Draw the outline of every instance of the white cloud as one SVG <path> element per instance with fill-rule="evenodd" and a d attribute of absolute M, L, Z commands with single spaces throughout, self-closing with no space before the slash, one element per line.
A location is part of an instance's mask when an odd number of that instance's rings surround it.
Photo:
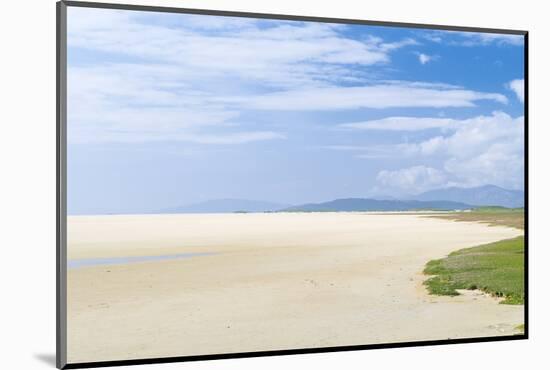
<path fill-rule="evenodd" d="M 433 60 L 433 57 L 429 55 L 423 53 L 419 53 L 418 56 L 419 62 L 423 65 L 424 65 L 429 62 Z"/>
<path fill-rule="evenodd" d="M 389 145 L 385 150 L 377 149 L 386 153 L 386 157 L 415 159 L 422 163 L 426 161 L 441 163 L 433 167 L 439 172 L 433 172 L 435 177 L 434 184 L 440 184 L 443 177 L 448 185 L 469 186 L 475 186 L 489 183 L 514 189 L 523 187 L 524 171 L 524 117 L 514 118 L 502 112 L 495 112 L 490 116 L 480 116 L 464 120 L 455 120 L 449 125 L 452 129 L 450 134 L 446 136 L 440 135 L 420 142 Z M 392 179 L 397 182 L 400 175 L 413 176 L 408 171 L 398 172 L 392 177 L 393 172 L 389 171 L 380 177 L 379 181 L 383 184 Z M 403 184 L 412 184 L 407 192 L 415 192 L 422 191 L 427 185 L 418 186 L 403 180 Z M 423 170 L 424 175 L 431 172 Z M 413 173 L 421 171 L 417 168 Z"/>
<path fill-rule="evenodd" d="M 275 135 L 262 132 L 255 133 L 245 129 L 232 120 L 238 120 L 240 113 L 221 104 L 208 104 L 207 99 L 210 95 L 205 91 L 190 89 L 184 80 L 178 79 L 177 70 L 155 65 L 144 66 L 127 64 L 90 67 L 72 67 L 68 69 L 68 142 L 103 142 L 107 141 L 130 142 L 173 140 L 201 143 L 241 143 L 272 138 L 281 138 L 282 134 Z M 210 131 L 215 127 L 219 133 L 218 141 Z"/>
<path fill-rule="evenodd" d="M 441 43 L 443 40 L 442 36 L 438 35 L 438 31 L 427 32 L 425 31 L 421 34 L 424 39 L 437 43 Z"/>
<path fill-rule="evenodd" d="M 132 130 L 131 132 L 127 132 L 104 130 L 95 130 L 77 129 L 73 136 L 71 143 L 112 142 L 121 143 L 137 143 L 161 141 L 174 141 L 200 144 L 223 145 L 234 145 L 245 144 L 253 142 L 280 139 L 286 138 L 283 134 L 270 131 L 242 131 L 226 133 L 207 134 L 203 133 L 189 133 L 182 131 L 173 131 L 169 132 L 160 130 L 148 131 Z"/>
<path fill-rule="evenodd" d="M 524 43 L 524 35 L 503 34 L 491 33 L 469 32 L 460 32 L 460 35 L 467 39 L 463 44 L 466 46 L 485 45 L 495 43 L 493 44 L 504 45 L 522 46 Z"/>
<path fill-rule="evenodd" d="M 524 176 L 524 117 L 513 118 L 504 113 L 498 112 L 491 116 L 478 118 L 471 120 L 470 124 L 462 126 L 456 133 L 449 137 L 442 139 L 436 151 L 447 157 L 444 166 L 446 171 L 453 174 L 457 181 L 465 185 L 473 186 L 486 183 L 490 183 L 510 188 L 522 188 Z"/>
<path fill-rule="evenodd" d="M 407 144 L 396 144 L 392 145 L 374 145 L 363 148 L 354 158 L 367 159 L 378 159 L 391 158 L 395 157 L 395 153 L 400 153 L 403 157 L 407 157 L 414 154 L 414 148 Z"/>
<path fill-rule="evenodd" d="M 246 97 L 221 98 L 226 102 L 241 103 L 246 102 L 247 106 L 252 109 L 275 110 L 330 110 L 368 108 L 425 107 L 474 107 L 476 101 L 485 100 L 490 100 L 505 104 L 507 103 L 507 99 L 504 95 L 495 93 L 483 93 L 465 89 L 443 88 L 438 86 L 432 87 L 427 84 L 423 87 L 417 87 L 405 83 L 401 84 L 389 84 L 354 87 L 323 87 L 312 89 L 297 89 Z"/>
<path fill-rule="evenodd" d="M 399 131 L 414 131 L 437 128 L 449 128 L 457 124 L 457 120 L 446 118 L 418 117 L 388 117 L 383 119 L 340 124 L 339 127 L 351 129 L 366 130 L 376 130 Z"/>
<path fill-rule="evenodd" d="M 380 145 L 331 145 L 321 146 L 320 149 L 348 152 L 354 152 L 354 157 L 364 159 L 394 158 L 398 152 L 400 156 L 406 157 L 417 154 L 417 149 L 415 146 L 404 143 L 402 144 Z"/>
<path fill-rule="evenodd" d="M 491 33 L 474 32 L 452 31 L 433 31 L 431 32 L 422 32 L 422 38 L 437 43 L 446 43 L 451 45 L 471 47 L 471 46 L 496 45 L 524 46 L 524 36 L 522 35 Z"/>
<path fill-rule="evenodd" d="M 366 149 L 368 147 L 363 146 L 353 145 L 328 145 L 324 146 L 321 146 L 318 148 L 323 149 L 338 151 L 361 151 Z"/>
<path fill-rule="evenodd" d="M 163 14 L 162 18 L 147 13 L 101 9 L 69 8 L 68 41 L 70 54 L 86 51 L 86 55 L 100 55 L 99 60 L 92 63 L 72 63 L 68 71 L 69 137 L 70 142 L 93 141 L 127 141 L 176 140 L 200 143 L 243 143 L 258 140 L 282 139 L 285 134 L 268 130 L 257 132 L 239 118 L 251 107 L 247 104 L 252 98 L 264 95 L 269 96 L 265 91 L 288 91 L 303 89 L 329 88 L 338 82 L 362 83 L 370 72 L 349 67 L 359 65 L 366 67 L 389 62 L 391 52 L 416 43 L 411 38 L 389 43 L 373 37 L 360 41 L 348 37 L 342 32 L 347 26 L 307 22 L 270 21 L 238 18 Z"/>
<path fill-rule="evenodd" d="M 165 15 L 162 24 L 146 13 L 70 7 L 68 30 L 69 49 L 109 55 L 110 63 L 72 64 L 68 72 L 69 140 L 125 141 L 178 140 L 207 143 L 249 142 L 255 140 L 283 139 L 286 134 L 269 129 L 258 131 L 242 120 L 243 113 L 252 110 L 285 110 L 320 111 L 365 108 L 430 107 L 474 107 L 478 101 L 489 100 L 505 104 L 508 100 L 501 94 L 474 91 L 451 85 L 419 82 L 385 81 L 367 84 L 371 66 L 389 63 L 392 51 L 418 43 L 411 38 L 388 43 L 378 37 L 367 37 L 360 41 L 346 37 L 346 26 L 305 22 L 278 22 L 226 17 L 208 17 L 185 15 Z M 423 122 L 417 121 L 416 126 L 442 124 L 443 121 Z M 354 86 L 337 86 L 341 81 L 352 82 Z"/>
<path fill-rule="evenodd" d="M 387 51 L 391 51 L 407 46 L 418 45 L 418 43 L 415 39 L 407 38 L 400 41 L 395 42 L 391 43 L 381 43 L 379 44 L 382 50 Z"/>
<path fill-rule="evenodd" d="M 238 132 L 223 134 L 210 135 L 206 134 L 194 135 L 173 135 L 166 137 L 159 137 L 158 140 L 177 140 L 186 141 L 203 144 L 225 144 L 230 145 L 239 144 L 243 144 L 251 142 L 279 139 L 285 139 L 286 137 L 282 134 L 276 132 L 266 131 L 257 131 L 253 132 Z"/>
<path fill-rule="evenodd" d="M 524 102 L 524 79 L 517 79 L 510 81 L 507 85 L 507 87 L 515 93 L 518 99 L 522 102 Z"/>
<path fill-rule="evenodd" d="M 174 24 L 180 27 L 184 27 L 211 31 L 216 30 L 232 31 L 239 30 L 245 30 L 249 28 L 253 28 L 256 24 L 256 20 L 251 18 L 235 17 L 187 17 L 183 18 L 174 14 L 170 16 L 174 19 Z"/>
<path fill-rule="evenodd" d="M 420 192 L 444 186 L 446 184 L 447 180 L 446 174 L 440 170 L 422 165 L 419 165 L 392 171 L 388 170 L 381 170 L 377 176 L 377 182 L 389 189 L 407 192 Z"/>
<path fill-rule="evenodd" d="M 502 147 L 513 147 L 516 151 L 521 153 L 523 146 L 524 131 L 523 122 L 523 117 L 513 118 L 507 114 L 502 112 L 495 112 L 490 116 L 480 116 L 469 119 L 458 121 L 456 125 L 457 129 L 452 135 L 446 137 L 438 136 L 427 141 L 421 142 L 419 145 L 421 146 L 428 142 L 436 140 L 436 143 L 430 146 L 432 149 L 427 153 L 430 154 L 441 151 L 461 160 L 480 155 L 495 145 Z"/>
<path fill-rule="evenodd" d="M 490 138 L 496 137 L 502 134 L 502 128 L 506 128 L 509 126 L 504 126 L 500 128 L 494 126 L 495 123 L 507 124 L 511 121 L 518 120 L 522 122 L 524 117 L 514 119 L 505 113 L 499 111 L 495 111 L 489 116 L 481 116 L 465 119 L 456 119 L 436 117 L 387 117 L 383 119 L 340 124 L 338 127 L 349 129 L 362 130 L 370 130 L 403 131 L 417 131 L 440 128 L 445 132 L 450 131 L 456 134 L 461 133 L 473 127 L 487 129 L 492 123 L 491 129 L 495 129 Z M 442 138 L 439 136 L 431 139 L 425 142 L 432 142 L 436 139 Z M 419 144 L 409 144 L 412 145 L 421 145 Z"/>
<path fill-rule="evenodd" d="M 386 43 L 376 37 L 360 41 L 346 37 L 341 31 L 346 26 L 307 22 L 285 22 L 222 17 L 209 17 L 189 15 L 172 15 L 173 23 L 178 27 L 171 27 L 148 20 L 146 24 L 140 14 L 114 10 L 70 8 L 70 21 L 68 26 L 69 46 L 140 58 L 150 62 L 176 65 L 182 69 L 193 72 L 198 79 L 215 72 L 220 75 L 232 74 L 238 77 L 276 86 L 303 86 L 307 83 L 316 85 L 323 81 L 348 77 L 358 72 L 350 73 L 349 69 L 336 67 L 345 64 L 355 64 L 367 66 L 389 62 L 391 52 L 416 43 L 411 38 L 392 43 Z M 324 73 L 319 63 L 330 63 L 335 65 L 331 73 Z"/>

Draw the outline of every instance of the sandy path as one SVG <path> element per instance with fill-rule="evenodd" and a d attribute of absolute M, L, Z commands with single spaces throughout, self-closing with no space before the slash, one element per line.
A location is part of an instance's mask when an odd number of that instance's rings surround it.
<path fill-rule="evenodd" d="M 331 346 L 513 334 L 515 326 L 523 322 L 523 306 L 497 305 L 495 300 L 484 296 L 436 297 L 427 295 L 422 285 L 421 271 L 428 260 L 443 257 L 453 250 L 521 235 L 519 230 L 409 215 L 387 215 L 340 213 L 296 214 L 162 215 L 69 217 L 69 258 L 87 258 L 162 255 L 173 253 L 213 252 L 217 254 L 186 259 L 82 268 L 68 271 L 68 362 L 80 362 Z"/>

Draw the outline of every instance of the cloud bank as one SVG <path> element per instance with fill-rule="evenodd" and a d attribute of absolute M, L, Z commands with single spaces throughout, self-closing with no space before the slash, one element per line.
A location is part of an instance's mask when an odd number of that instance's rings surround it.
<path fill-rule="evenodd" d="M 210 144 L 239 144 L 260 140 L 283 139 L 288 133 L 271 129 L 259 129 L 255 122 L 242 117 L 253 111 L 336 111 L 340 110 L 445 107 L 474 107 L 484 100 L 506 105 L 507 98 L 500 93 L 481 92 L 445 84 L 408 81 L 388 81 L 375 78 L 377 72 L 372 68 L 389 65 L 393 53 L 401 49 L 418 45 L 417 41 L 408 37 L 389 41 L 370 35 L 359 39 L 348 36 L 346 25 L 186 15 L 162 15 L 162 21 L 145 13 L 99 9 L 69 8 L 68 41 L 70 54 L 75 50 L 107 56 L 99 63 L 72 63 L 68 71 L 69 137 L 70 142 L 137 142 L 171 140 Z"/>
<path fill-rule="evenodd" d="M 435 136 L 420 142 L 391 145 L 385 150 L 386 158 L 415 158 L 417 162 L 432 163 L 432 166 L 416 165 L 411 167 L 379 171 L 377 179 L 379 183 L 396 191 L 420 192 L 440 187 L 453 186 L 471 187 L 490 183 L 513 189 L 523 188 L 524 162 L 524 116 L 514 118 L 503 112 L 495 112 L 490 116 L 480 116 L 464 120 L 445 120 L 444 128 L 452 128 L 451 134 Z M 368 158 L 369 149 L 365 148 L 365 158 Z M 376 148 L 375 152 L 381 153 L 381 148 Z M 413 126 L 417 119 L 412 119 Z"/>

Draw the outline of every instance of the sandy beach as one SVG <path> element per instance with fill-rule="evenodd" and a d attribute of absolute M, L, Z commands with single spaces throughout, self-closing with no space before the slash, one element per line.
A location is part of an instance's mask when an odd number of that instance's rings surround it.
<path fill-rule="evenodd" d="M 69 216 L 68 221 L 68 259 L 73 260 L 178 255 L 189 254 L 188 258 L 153 260 L 134 259 L 134 263 L 94 265 L 68 269 L 68 361 L 72 363 L 143 358 L 273 350 L 505 335 L 513 334 L 517 325 L 523 323 L 523 306 L 499 305 L 496 299 L 472 292 L 456 297 L 429 296 L 421 282 L 427 278 L 421 273 L 428 260 L 443 257 L 454 250 L 522 235 L 522 230 L 470 222 L 457 222 L 411 214 L 309 213 L 266 213 L 262 214 L 213 214 L 102 216 Z"/>

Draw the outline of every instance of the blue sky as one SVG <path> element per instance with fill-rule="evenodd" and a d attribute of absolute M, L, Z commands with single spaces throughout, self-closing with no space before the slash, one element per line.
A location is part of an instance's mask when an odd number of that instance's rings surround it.
<path fill-rule="evenodd" d="M 493 184 L 512 189 L 523 189 L 524 160 L 523 155 L 523 36 L 224 17 L 142 12 L 68 7 L 68 209 L 70 214 L 92 214 L 145 212 L 218 198 L 241 198 L 293 204 L 324 201 L 343 197 L 406 196 L 441 187 Z"/>

